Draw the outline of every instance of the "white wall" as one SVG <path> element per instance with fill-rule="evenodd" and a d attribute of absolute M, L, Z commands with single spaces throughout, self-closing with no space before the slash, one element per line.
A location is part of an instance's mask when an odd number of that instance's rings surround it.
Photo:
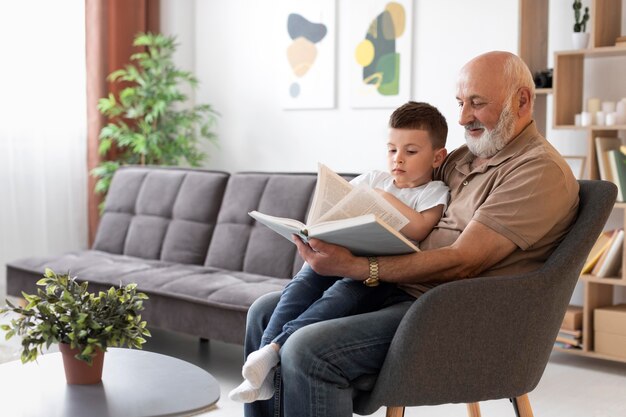
<path fill-rule="evenodd" d="M 281 171 L 314 171 L 318 160 L 339 171 L 359 171 L 384 167 L 387 120 L 393 109 L 352 109 L 349 104 L 348 69 L 352 59 L 354 46 L 345 43 L 345 18 L 350 12 L 351 1 L 337 0 L 337 107 L 331 110 L 282 110 L 278 93 L 281 84 L 277 75 L 280 61 L 284 59 L 284 53 L 274 40 L 284 26 L 283 17 L 275 14 L 278 7 L 267 7 L 268 3 L 250 0 L 212 1 L 162 0 L 162 28 L 165 33 L 175 34 L 182 40 L 195 30 L 194 47 L 180 45 L 180 66 L 190 65 L 202 83 L 196 95 L 197 101 L 212 103 L 221 114 L 219 125 L 220 148 L 210 150 L 212 157 L 207 165 L 211 168 L 231 171 L 254 170 Z M 478 9 L 475 2 L 457 0 L 423 1 L 414 2 L 414 26 L 412 99 L 430 102 L 440 108 L 450 124 L 449 149 L 455 148 L 463 142 L 462 133 L 456 122 L 455 82 L 458 70 L 467 60 L 481 52 L 493 49 L 517 51 L 517 2 L 483 0 Z M 194 22 L 182 9 L 195 9 Z"/>

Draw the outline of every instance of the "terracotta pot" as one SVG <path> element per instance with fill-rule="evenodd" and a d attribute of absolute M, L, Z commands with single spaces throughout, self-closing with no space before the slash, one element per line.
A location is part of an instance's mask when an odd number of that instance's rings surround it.
<path fill-rule="evenodd" d="M 59 347 L 62 354 L 67 384 L 78 384 L 82 385 L 87 384 L 96 384 L 101 382 L 104 357 L 104 352 L 98 349 L 91 366 L 85 362 L 77 359 L 74 357 L 79 353 L 79 349 L 71 349 L 69 344 L 61 343 Z"/>

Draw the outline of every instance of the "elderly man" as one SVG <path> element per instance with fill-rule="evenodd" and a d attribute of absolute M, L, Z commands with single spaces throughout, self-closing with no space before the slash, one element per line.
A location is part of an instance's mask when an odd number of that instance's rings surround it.
<path fill-rule="evenodd" d="M 460 111 L 459 123 L 465 128 L 466 145 L 452 152 L 435 174 L 435 179 L 444 180 L 451 190 L 451 202 L 439 224 L 421 244 L 421 252 L 409 255 L 372 258 L 354 257 L 347 249 L 312 239 L 308 245 L 295 238 L 299 253 L 318 274 L 348 277 L 370 283 L 376 280 L 395 283 L 411 294 L 418 296 L 441 282 L 474 277 L 511 274 L 535 270 L 548 257 L 568 230 L 576 215 L 578 204 L 578 185 L 568 166 L 558 153 L 538 132 L 532 119 L 534 84 L 529 70 L 520 58 L 507 52 L 490 52 L 474 58 L 461 69 L 457 87 L 457 99 Z M 282 415 L 289 416 L 352 416 L 353 381 L 360 376 L 377 374 L 383 362 L 394 333 L 411 302 L 403 302 L 374 312 L 311 325 L 296 332 L 282 348 L 280 368 L 276 374 L 276 395 L 274 399 L 245 405 L 247 417 Z M 257 300 L 249 311 L 245 350 L 250 353 L 258 348 L 263 329 L 278 299 L 277 293 Z"/>

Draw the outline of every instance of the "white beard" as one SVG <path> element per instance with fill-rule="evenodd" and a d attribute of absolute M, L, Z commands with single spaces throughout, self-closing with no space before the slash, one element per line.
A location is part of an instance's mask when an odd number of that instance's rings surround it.
<path fill-rule="evenodd" d="M 496 125 L 493 130 L 487 130 L 481 122 L 477 121 L 464 126 L 466 130 L 465 137 L 467 145 L 471 153 L 480 158 L 490 158 L 506 146 L 511 139 L 515 129 L 515 117 L 511 111 L 512 101 L 509 101 L 502 111 Z M 476 139 L 469 135 L 469 129 L 475 129 L 476 127 L 485 129 L 480 137 Z"/>

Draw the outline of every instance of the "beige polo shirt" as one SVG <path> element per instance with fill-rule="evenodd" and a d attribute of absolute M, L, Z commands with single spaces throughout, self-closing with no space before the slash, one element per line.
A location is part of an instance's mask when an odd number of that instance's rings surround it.
<path fill-rule="evenodd" d="M 443 180 L 449 187 L 451 195 L 449 206 L 438 224 L 426 239 L 421 242 L 420 249 L 427 250 L 447 246 L 453 243 L 472 220 L 479 222 L 509 239 L 517 245 L 517 249 L 509 256 L 481 274 L 481 276 L 508 275 L 537 269 L 549 256 L 567 232 L 577 213 L 579 186 L 568 165 L 561 156 L 537 130 L 533 121 L 513 140 L 484 166 L 473 169 L 469 166 L 474 157 L 465 145 L 450 154 L 443 165 L 435 173 L 435 179 Z M 418 295 L 437 284 L 416 284 L 401 287 L 411 294 Z"/>

